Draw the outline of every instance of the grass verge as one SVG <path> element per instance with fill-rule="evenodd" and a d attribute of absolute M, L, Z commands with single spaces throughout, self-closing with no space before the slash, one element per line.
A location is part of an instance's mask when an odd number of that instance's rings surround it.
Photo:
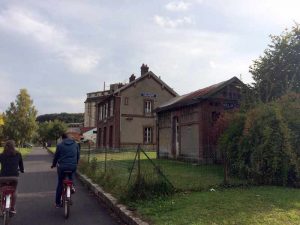
<path fill-rule="evenodd" d="M 162 198 L 145 201 L 136 202 L 131 204 L 131 208 L 136 208 L 138 215 L 156 225 L 210 225 L 237 224 L 242 225 L 257 224 L 284 225 L 288 224 L 293 225 L 299 224 L 300 218 L 300 190 L 291 188 L 268 186 L 260 187 L 236 188 L 212 191 L 183 193 L 179 193 L 171 197 Z"/>

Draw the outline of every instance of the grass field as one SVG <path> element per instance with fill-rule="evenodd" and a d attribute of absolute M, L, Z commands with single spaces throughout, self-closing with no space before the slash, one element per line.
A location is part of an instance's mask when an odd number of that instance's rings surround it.
<path fill-rule="evenodd" d="M 156 152 L 146 152 L 148 156 L 152 161 L 163 173 L 178 191 L 192 191 L 207 190 L 213 187 L 216 187 L 223 183 L 223 167 L 220 165 L 194 165 L 190 163 L 183 162 L 172 160 L 156 159 Z M 117 180 L 118 186 L 122 186 L 127 185 L 128 180 L 131 169 L 132 168 L 136 152 L 123 152 L 121 153 L 107 153 L 106 155 L 103 153 L 91 154 L 90 161 L 97 160 L 97 164 L 96 169 L 101 172 L 107 171 L 112 173 L 113 179 Z M 140 166 L 142 174 L 148 177 L 153 176 L 155 171 L 154 167 L 144 154 L 141 154 Z M 231 184 L 241 184 L 243 181 L 236 179 L 231 179 Z M 109 189 L 113 188 L 108 184 L 103 184 Z M 83 157 L 87 160 L 87 154 Z M 135 169 L 137 168 L 136 162 Z"/>
<path fill-rule="evenodd" d="M 48 148 L 51 152 L 55 153 L 56 149 L 56 147 L 48 147 Z"/>
<path fill-rule="evenodd" d="M 131 206 L 137 209 L 138 214 L 145 219 L 156 225 L 224 225 L 257 225 L 300 225 L 300 190 L 296 189 L 270 186 L 263 186 L 261 187 L 238 188 L 219 190 L 211 192 L 199 192 L 183 193 L 177 194 L 171 197 L 138 202 Z"/>
<path fill-rule="evenodd" d="M 236 188 L 225 189 L 218 185 L 223 182 L 223 170 L 222 166 L 214 165 L 194 165 L 176 161 L 155 159 L 155 152 L 147 152 L 149 156 L 153 161 L 164 173 L 178 191 L 173 196 L 165 197 L 153 198 L 149 200 L 126 202 L 131 209 L 135 209 L 135 213 L 151 224 L 160 225 L 241 225 L 255 224 L 284 225 L 288 224 L 293 225 L 300 224 L 300 190 L 290 188 L 269 186 Z M 99 184 L 107 191 L 111 193 L 118 198 L 122 197 L 122 192 L 127 185 L 129 173 L 135 156 L 135 152 L 128 152 L 126 153 L 111 153 L 107 154 L 99 153 L 91 155 L 88 174 L 94 181 Z M 152 168 L 148 160 L 141 154 L 141 170 L 148 171 Z M 232 180 L 233 183 L 243 183 L 243 181 L 237 180 Z M 106 175 L 102 174 L 105 166 L 107 171 Z M 86 159 L 87 155 L 82 157 Z"/>

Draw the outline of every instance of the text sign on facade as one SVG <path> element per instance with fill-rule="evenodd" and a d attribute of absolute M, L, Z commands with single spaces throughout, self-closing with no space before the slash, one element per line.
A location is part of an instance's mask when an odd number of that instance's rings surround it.
<path fill-rule="evenodd" d="M 146 92 L 142 92 L 141 95 L 141 96 L 145 97 L 156 98 L 157 96 L 157 94 L 153 93 Z"/>

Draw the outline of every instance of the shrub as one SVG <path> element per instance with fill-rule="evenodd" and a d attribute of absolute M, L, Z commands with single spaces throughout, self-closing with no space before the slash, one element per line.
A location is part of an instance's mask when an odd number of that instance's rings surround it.
<path fill-rule="evenodd" d="M 243 115 L 237 116 L 219 140 L 219 147 L 223 150 L 229 161 L 229 172 L 242 178 L 246 178 L 258 184 L 294 185 L 300 182 L 300 165 L 298 145 L 299 118 L 290 119 L 297 116 L 296 111 L 300 109 L 295 106 L 300 102 L 285 96 L 285 97 L 275 102 L 266 104 L 262 104 L 250 110 Z M 291 109 L 287 113 L 285 108 L 283 107 L 284 103 Z"/>

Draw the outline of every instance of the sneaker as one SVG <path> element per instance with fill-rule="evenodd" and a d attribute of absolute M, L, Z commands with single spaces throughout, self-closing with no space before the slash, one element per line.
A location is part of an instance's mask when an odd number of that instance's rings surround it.
<path fill-rule="evenodd" d="M 16 214 L 16 210 L 15 209 L 11 209 L 10 212 L 12 214 Z"/>
<path fill-rule="evenodd" d="M 56 204 L 56 206 L 54 207 L 58 208 L 62 208 L 64 206 L 61 204 Z"/>

